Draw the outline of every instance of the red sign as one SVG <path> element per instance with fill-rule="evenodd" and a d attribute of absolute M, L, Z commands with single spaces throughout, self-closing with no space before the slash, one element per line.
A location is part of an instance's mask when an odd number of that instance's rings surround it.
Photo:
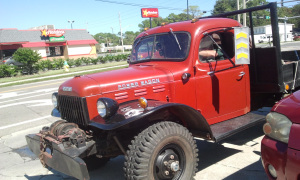
<path fill-rule="evenodd" d="M 150 18 L 155 17 L 155 18 L 159 17 L 158 9 L 156 8 L 142 8 L 141 10 L 142 18 Z"/>
<path fill-rule="evenodd" d="M 44 36 L 47 37 L 45 36 L 54 37 L 59 37 L 64 36 L 62 35 L 66 32 L 64 30 L 50 29 L 44 30 L 46 29 L 42 30 L 41 31 L 42 35 L 40 36 Z"/>

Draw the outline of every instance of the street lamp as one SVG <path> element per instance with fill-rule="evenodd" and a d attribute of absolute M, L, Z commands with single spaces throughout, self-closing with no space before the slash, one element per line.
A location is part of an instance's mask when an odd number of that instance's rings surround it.
<path fill-rule="evenodd" d="M 68 20 L 68 23 L 71 23 L 71 29 L 73 29 L 72 25 L 75 21 L 74 20 L 70 21 L 72 20 Z"/>

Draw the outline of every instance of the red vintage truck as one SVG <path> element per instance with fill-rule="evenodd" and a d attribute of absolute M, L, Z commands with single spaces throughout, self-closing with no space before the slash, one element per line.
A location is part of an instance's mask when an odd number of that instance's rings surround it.
<path fill-rule="evenodd" d="M 283 62 L 281 55 L 276 2 L 270 4 L 244 10 L 226 13 L 221 15 L 168 24 L 153 28 L 141 33 L 135 40 L 129 61 L 129 67 L 124 69 L 81 76 L 77 76 L 63 83 L 52 97 L 54 108 L 51 115 L 62 118 L 48 127 L 44 127 L 39 133 L 27 135 L 26 138 L 29 148 L 39 157 L 42 164 L 79 179 L 89 179 L 89 174 L 87 168 L 92 161 L 99 166 L 106 163 L 109 159 L 121 155 L 125 155 L 124 171 L 126 179 L 192 179 L 196 172 L 198 160 L 198 152 L 194 137 L 218 142 L 231 135 L 264 121 L 266 113 L 257 110 L 265 106 L 272 106 L 281 98 L 283 94 L 299 87 L 297 64 L 292 58 Z M 249 40 L 254 38 L 252 22 L 252 12 L 269 9 L 271 18 L 273 34 L 273 47 L 257 48 Z M 250 16 L 251 34 L 235 20 L 225 17 L 235 15 L 241 13 L 246 13 Z M 206 56 L 205 52 L 214 51 L 216 56 Z"/>

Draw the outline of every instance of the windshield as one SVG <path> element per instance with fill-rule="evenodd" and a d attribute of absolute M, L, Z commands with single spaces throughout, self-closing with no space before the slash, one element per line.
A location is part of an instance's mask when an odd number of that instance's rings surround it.
<path fill-rule="evenodd" d="M 147 60 L 167 60 L 174 61 L 183 60 L 187 57 L 189 49 L 190 39 L 190 37 L 188 33 L 183 32 L 175 33 L 174 31 L 174 34 L 170 32 L 171 33 L 163 34 L 158 34 L 148 37 L 141 37 L 135 41 L 131 55 L 130 61 L 133 62 L 137 62 Z"/>

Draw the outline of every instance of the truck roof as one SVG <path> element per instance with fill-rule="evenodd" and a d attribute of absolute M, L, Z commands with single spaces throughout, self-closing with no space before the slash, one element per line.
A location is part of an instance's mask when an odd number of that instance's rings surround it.
<path fill-rule="evenodd" d="M 206 31 L 210 29 L 218 28 L 237 27 L 241 26 L 242 25 L 235 20 L 228 18 L 202 18 L 197 21 L 193 23 L 192 24 L 192 20 L 183 21 L 179 22 L 171 23 L 166 25 L 155 27 L 143 32 L 138 36 L 136 37 L 138 38 L 145 35 L 149 35 L 159 33 L 169 32 L 171 27 L 173 31 L 186 31 L 191 33 L 192 34 L 198 32 Z"/>

